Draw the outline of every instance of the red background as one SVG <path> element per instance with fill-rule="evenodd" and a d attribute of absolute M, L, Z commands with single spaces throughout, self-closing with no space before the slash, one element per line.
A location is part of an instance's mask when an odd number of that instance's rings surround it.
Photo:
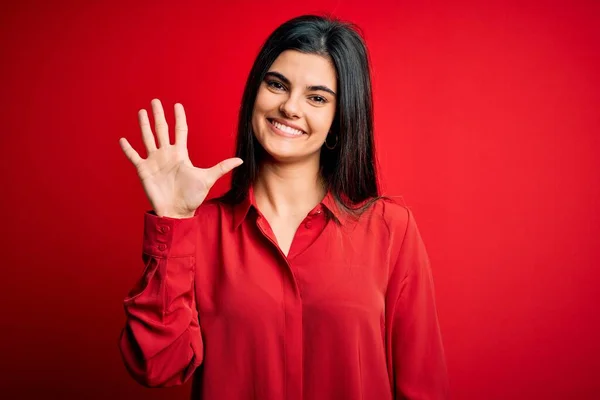
<path fill-rule="evenodd" d="M 415 214 L 432 261 L 453 399 L 600 399 L 600 314 L 597 309 L 600 253 L 600 136 L 598 131 L 600 98 L 600 1 L 531 2 L 359 1 L 289 1 L 211 3 L 152 1 L 127 3 L 15 1 L 3 4 L 0 12 L 2 191 L 1 387 L 2 398 L 187 399 L 189 386 L 160 390 L 143 389 L 128 376 L 118 353 L 117 340 L 124 318 L 121 300 L 142 272 L 141 251 L 143 213 L 149 206 L 135 172 L 119 148 L 118 139 L 123 135 L 145 156 L 135 114 L 155 97 L 161 98 L 173 128 L 173 103 L 182 101 L 188 114 L 190 158 L 204 168 L 232 155 L 237 112 L 245 78 L 263 40 L 281 22 L 298 14 L 330 12 L 361 25 L 372 57 L 377 141 L 385 194 L 402 195 Z M 211 194 L 222 193 L 229 181 L 223 178 Z"/>

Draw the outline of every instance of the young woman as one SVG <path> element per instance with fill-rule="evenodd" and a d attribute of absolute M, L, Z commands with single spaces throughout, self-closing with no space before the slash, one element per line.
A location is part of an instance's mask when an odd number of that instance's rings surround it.
<path fill-rule="evenodd" d="M 192 398 L 208 400 L 443 399 L 447 397 L 447 374 L 428 257 L 410 209 L 379 196 L 374 158 L 371 87 L 367 52 L 362 39 L 352 25 L 316 16 L 302 16 L 284 23 L 270 35 L 254 63 L 245 88 L 239 120 L 236 156 L 208 169 L 195 168 L 188 156 L 186 118 L 182 104 L 175 104 L 175 144 L 170 144 L 168 130 L 160 101 L 152 100 L 158 148 L 144 109 L 138 115 L 148 158 L 142 159 L 123 137 L 119 142 L 125 154 L 135 167 L 153 209 L 145 214 L 143 252 L 145 272 L 124 301 L 127 319 L 118 344 L 129 374 L 146 387 L 179 385 L 195 375 Z M 221 198 L 205 201 L 213 182 L 233 169 L 231 189 Z"/>

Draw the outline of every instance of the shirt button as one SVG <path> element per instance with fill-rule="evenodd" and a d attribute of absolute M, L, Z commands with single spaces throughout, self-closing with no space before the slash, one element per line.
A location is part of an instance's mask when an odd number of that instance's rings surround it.
<path fill-rule="evenodd" d="M 162 244 L 162 243 L 158 245 L 158 249 L 161 251 L 164 251 L 166 248 L 167 247 L 166 244 Z"/>
<path fill-rule="evenodd" d="M 312 225 L 313 224 L 309 221 L 308 220 L 305 224 L 305 227 L 308 229 L 310 229 Z"/>
<path fill-rule="evenodd" d="M 164 233 L 168 232 L 170 228 L 167 226 L 163 225 L 159 227 L 159 231 L 163 233 Z"/>

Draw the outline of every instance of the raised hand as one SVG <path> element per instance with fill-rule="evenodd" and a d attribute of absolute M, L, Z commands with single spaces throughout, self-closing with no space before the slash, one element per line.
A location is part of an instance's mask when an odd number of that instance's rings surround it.
<path fill-rule="evenodd" d="M 175 115 L 175 143 L 170 145 L 168 127 L 161 103 L 158 99 L 153 99 L 151 103 L 155 124 L 155 130 L 159 145 L 157 149 L 146 110 L 142 108 L 138 113 L 138 118 L 144 144 L 147 150 L 147 158 L 143 160 L 124 137 L 119 139 L 120 146 L 127 157 L 136 168 L 146 194 L 153 208 L 157 215 L 178 218 L 192 217 L 196 209 L 200 206 L 207 196 L 210 189 L 218 179 L 244 162 L 239 158 L 229 158 L 208 169 L 197 168 L 190 162 L 187 146 L 188 129 L 184 109 L 182 105 L 178 103 L 174 105 Z"/>

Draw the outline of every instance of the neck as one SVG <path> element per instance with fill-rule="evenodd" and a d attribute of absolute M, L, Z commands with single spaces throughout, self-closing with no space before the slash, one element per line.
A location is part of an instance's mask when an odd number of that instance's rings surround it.
<path fill-rule="evenodd" d="M 262 214 L 278 218 L 286 218 L 303 217 L 322 201 L 326 193 L 325 185 L 320 175 L 318 163 L 306 165 L 271 163 L 262 163 L 257 180 L 254 186 L 254 194 L 256 203 Z"/>

